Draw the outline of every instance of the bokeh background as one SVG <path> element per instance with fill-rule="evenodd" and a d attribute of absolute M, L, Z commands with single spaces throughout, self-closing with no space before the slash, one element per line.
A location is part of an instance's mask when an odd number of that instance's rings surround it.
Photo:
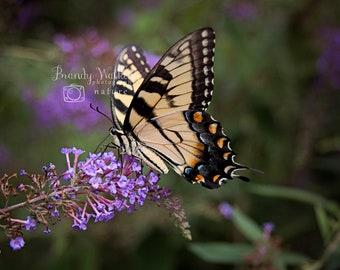
<path fill-rule="evenodd" d="M 62 222 L 53 227 L 52 234 L 44 235 L 41 229 L 25 234 L 26 246 L 20 251 L 11 251 L 6 236 L 0 235 L 0 269 L 9 269 L 183 269 L 261 269 L 254 266 L 208 259 L 198 251 L 201 244 L 215 242 L 252 244 L 246 231 L 223 217 L 218 210 L 218 204 L 228 202 L 259 226 L 267 221 L 276 225 L 273 234 L 278 243 L 278 258 L 283 250 L 302 255 L 289 269 L 295 269 L 306 263 L 312 269 L 336 269 L 340 268 L 339 229 L 340 175 L 340 105 L 340 36 L 339 5 L 337 1 L 291 0 L 244 0 L 182 1 L 176 0 L 108 1 L 81 0 L 63 1 L 45 1 L 3 0 L 0 7 L 0 174 L 17 172 L 21 169 L 31 172 L 39 172 L 42 166 L 52 161 L 61 172 L 66 168 L 64 156 L 60 154 L 60 147 L 77 147 L 92 153 L 105 137 L 111 124 L 105 117 L 90 109 L 90 102 L 99 107 L 102 112 L 110 116 L 109 99 L 106 91 L 110 86 L 109 72 L 121 47 L 132 43 L 139 44 L 149 55 L 149 60 L 153 61 L 184 35 L 201 27 L 210 26 L 216 30 L 215 83 L 214 97 L 209 112 L 222 123 L 231 141 L 239 162 L 264 171 L 264 175 L 246 171 L 251 183 L 233 180 L 218 190 L 208 190 L 196 185 L 191 185 L 174 173 L 162 177 L 161 185 L 170 187 L 181 200 L 191 226 L 193 241 L 184 239 L 164 210 L 150 204 L 129 215 L 122 213 L 106 224 L 90 224 L 87 231 L 75 232 L 70 229 L 71 223 Z M 73 83 L 84 87 L 85 101 L 76 103 L 65 102 L 63 87 Z M 88 78 L 60 78 L 55 74 L 59 66 L 65 74 L 90 74 L 96 82 L 92 86 Z M 203 249 L 203 253 L 216 251 Z"/>

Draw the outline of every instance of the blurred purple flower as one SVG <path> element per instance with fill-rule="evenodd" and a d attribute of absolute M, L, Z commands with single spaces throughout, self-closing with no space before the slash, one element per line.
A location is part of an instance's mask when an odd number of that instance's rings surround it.
<path fill-rule="evenodd" d="M 258 13 L 258 9 L 255 3 L 251 1 L 234 1 L 230 3 L 229 3 L 227 7 L 227 12 L 232 19 L 236 21 L 242 21 L 251 20 L 255 19 Z"/>
<path fill-rule="evenodd" d="M 109 41 L 105 39 L 101 40 L 100 40 L 91 48 L 91 52 L 92 56 L 97 57 L 101 56 L 103 54 L 111 49 L 111 47 Z"/>
<path fill-rule="evenodd" d="M 275 225 L 271 222 L 267 222 L 262 225 L 263 229 L 264 232 L 268 234 L 272 233 L 274 231 L 275 227 Z"/>
<path fill-rule="evenodd" d="M 71 101 L 75 101 L 70 103 L 69 97 L 70 93 L 65 82 L 60 81 L 53 84 L 50 91 L 42 98 L 38 99 L 26 100 L 27 103 L 33 106 L 36 118 L 40 126 L 49 127 L 54 127 L 60 125 L 71 125 L 81 131 L 89 130 L 101 120 L 101 116 L 90 108 L 90 103 L 99 104 L 89 93 L 94 92 L 84 88 L 84 91 L 77 91 L 77 89 L 72 89 L 77 93 L 73 93 Z M 83 102 L 75 102 L 82 97 Z M 88 86 L 88 88 L 92 88 L 92 86 Z"/>
<path fill-rule="evenodd" d="M 132 10 L 127 8 L 123 8 L 118 10 L 118 14 L 116 15 L 117 19 L 118 22 L 123 26 L 128 27 L 132 25 L 134 23 L 135 19 L 135 12 Z"/>
<path fill-rule="evenodd" d="M 224 202 L 220 204 L 218 208 L 219 208 L 219 211 L 223 217 L 229 220 L 230 219 L 232 219 L 233 215 L 233 210 L 232 206 L 228 203 L 226 202 Z"/>
<path fill-rule="evenodd" d="M 322 52 L 317 62 L 317 69 L 323 83 L 325 83 L 336 89 L 340 90 L 340 29 L 326 29 L 323 34 L 324 44 Z"/>
<path fill-rule="evenodd" d="M 20 250 L 25 244 L 25 243 L 22 237 L 16 237 L 10 240 L 10 247 L 14 250 Z"/>
<path fill-rule="evenodd" d="M 153 54 L 149 52 L 144 52 L 144 56 L 145 56 L 147 62 L 152 69 L 157 63 L 160 59 L 161 57 L 158 55 Z"/>
<path fill-rule="evenodd" d="M 108 60 L 113 58 L 113 53 L 109 40 L 104 38 L 100 38 L 96 29 L 90 28 L 81 36 L 70 37 L 63 34 L 56 34 L 54 37 L 54 42 L 61 51 L 63 53 L 62 58 L 62 64 L 67 67 L 70 71 L 76 71 L 85 66 L 87 67 L 87 70 L 94 70 L 97 68 L 95 66 L 91 66 L 92 63 L 95 63 L 98 58 L 104 58 L 99 61 L 103 63 Z M 112 53 L 112 58 L 110 56 Z"/>
<path fill-rule="evenodd" d="M 99 39 L 98 31 L 94 28 L 89 28 L 88 30 L 87 28 L 86 35 L 86 39 L 90 41 L 98 41 Z"/>
<path fill-rule="evenodd" d="M 73 51 L 74 47 L 73 42 L 67 38 L 64 34 L 56 34 L 54 37 L 54 43 L 60 48 L 62 52 L 67 53 L 69 53 Z"/>
<path fill-rule="evenodd" d="M 275 229 L 275 225 L 271 222 L 267 222 L 262 225 L 263 231 L 263 235 L 264 239 L 269 239 L 271 238 L 271 234 Z"/>
<path fill-rule="evenodd" d="M 24 29 L 30 26 L 37 18 L 39 16 L 40 10 L 39 6 L 35 3 L 29 2 L 24 2 L 19 8 L 19 9 L 16 20 L 16 24 L 18 28 L 23 29 Z"/>

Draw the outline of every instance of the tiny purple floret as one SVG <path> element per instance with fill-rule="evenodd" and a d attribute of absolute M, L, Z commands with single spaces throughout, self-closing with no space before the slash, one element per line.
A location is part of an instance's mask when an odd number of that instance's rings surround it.
<path fill-rule="evenodd" d="M 25 244 L 25 243 L 22 237 L 16 237 L 10 240 L 10 247 L 14 250 L 20 250 Z"/>
<path fill-rule="evenodd" d="M 226 202 L 224 202 L 219 205 L 219 210 L 222 216 L 227 219 L 231 219 L 233 216 L 233 210 L 232 206 L 228 203 Z"/>

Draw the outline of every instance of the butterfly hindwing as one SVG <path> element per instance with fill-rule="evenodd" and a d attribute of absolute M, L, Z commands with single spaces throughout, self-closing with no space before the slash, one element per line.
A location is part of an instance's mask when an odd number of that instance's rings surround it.
<path fill-rule="evenodd" d="M 203 111 L 197 110 L 188 110 L 184 111 L 179 111 L 158 117 L 152 119 L 143 126 L 137 126 L 135 131 L 139 139 L 160 156 L 179 174 L 183 176 L 188 181 L 192 183 L 200 183 L 209 188 L 217 188 L 226 180 L 239 176 L 235 174 L 236 170 L 247 168 L 233 161 L 235 154 L 230 147 L 230 140 L 225 134 L 220 123 L 213 119 L 211 115 Z M 248 179 L 240 177 L 244 180 Z"/>

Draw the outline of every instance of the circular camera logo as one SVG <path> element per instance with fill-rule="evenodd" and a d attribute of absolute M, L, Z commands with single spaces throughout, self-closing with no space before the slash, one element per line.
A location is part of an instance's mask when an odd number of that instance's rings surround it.
<path fill-rule="evenodd" d="M 83 85 L 71 84 L 70 85 L 64 86 L 63 89 L 63 98 L 65 102 L 81 102 L 85 101 L 85 91 Z"/>

